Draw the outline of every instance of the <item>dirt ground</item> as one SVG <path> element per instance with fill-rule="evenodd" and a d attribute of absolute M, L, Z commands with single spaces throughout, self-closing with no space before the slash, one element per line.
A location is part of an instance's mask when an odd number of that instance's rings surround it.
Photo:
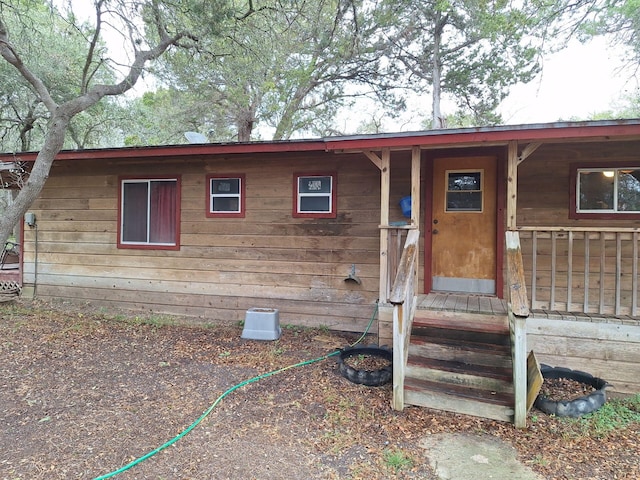
<path fill-rule="evenodd" d="M 258 375 L 324 355 L 357 340 L 355 335 L 283 326 L 282 338 L 277 341 L 241 340 L 242 326 L 173 326 L 175 318 L 151 316 L 141 319 L 133 314 L 67 305 L 20 302 L 0 304 L 0 479 L 89 479 L 108 475 L 171 440 L 195 422 L 227 390 Z M 528 430 L 515 430 L 512 425 L 472 417 L 410 407 L 399 413 L 390 409 L 391 386 L 368 387 L 352 384 L 337 373 L 335 356 L 237 387 L 221 399 L 205 418 L 177 442 L 115 477 L 122 479 L 435 479 L 420 440 L 431 434 L 447 432 L 485 433 L 509 441 L 518 452 L 520 461 L 548 479 L 640 479 L 640 425 L 636 423 L 600 438 L 580 432 L 575 423 L 531 411 Z"/>

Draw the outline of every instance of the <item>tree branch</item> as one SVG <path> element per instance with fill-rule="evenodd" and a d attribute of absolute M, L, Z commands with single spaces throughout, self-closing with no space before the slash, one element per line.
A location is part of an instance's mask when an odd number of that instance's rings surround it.
<path fill-rule="evenodd" d="M 89 75 L 89 71 L 93 62 L 93 58 L 96 46 L 100 37 L 102 23 L 101 19 L 102 11 L 102 6 L 105 0 L 100 0 L 95 3 L 96 17 L 96 27 L 90 42 L 89 49 L 87 53 L 86 60 L 83 69 L 81 83 L 81 93 L 86 93 L 91 78 L 95 72 L 95 70 Z"/>
<path fill-rule="evenodd" d="M 51 96 L 48 90 L 44 84 L 23 62 L 16 50 L 10 42 L 6 26 L 0 17 L 0 55 L 9 63 L 14 66 L 25 79 L 31 84 L 42 101 L 49 111 L 53 112 L 58 106 Z"/>

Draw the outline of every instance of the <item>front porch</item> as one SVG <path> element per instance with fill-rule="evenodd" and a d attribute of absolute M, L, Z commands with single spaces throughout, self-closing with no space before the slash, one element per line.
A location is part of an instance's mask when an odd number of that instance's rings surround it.
<path fill-rule="evenodd" d="M 490 296 L 440 292 L 417 294 L 416 267 L 419 230 L 409 230 L 399 261 L 391 261 L 389 301 L 381 305 L 379 317 L 379 342 L 394 347 L 394 388 L 393 407 L 400 410 L 406 405 L 417 405 L 511 422 L 520 427 L 526 426 L 526 414 L 535 396 L 528 384 L 527 353 L 534 351 L 539 362 L 588 372 L 605 379 L 613 385 L 610 394 L 628 395 L 640 392 L 640 320 L 637 316 L 637 269 L 625 265 L 627 255 L 634 265 L 638 260 L 637 234 L 624 232 L 613 235 L 612 249 L 608 249 L 610 232 L 598 234 L 597 249 L 589 248 L 594 231 L 580 237 L 574 232 L 568 235 L 569 241 L 580 238 L 587 246 L 579 249 L 570 243 L 567 249 L 569 257 L 559 255 L 556 241 L 564 236 L 550 235 L 552 253 L 541 261 L 543 235 L 537 234 L 538 243 L 526 241 L 526 253 L 521 250 L 519 232 L 506 232 L 505 239 L 507 272 L 506 299 Z M 579 267 L 572 255 L 584 258 L 582 265 L 590 265 L 589 255 L 595 255 L 602 270 L 611 263 L 615 268 L 598 274 L 597 289 L 580 296 L 580 302 L 566 301 L 566 295 L 571 296 L 571 279 L 580 276 L 588 286 L 589 270 Z M 525 278 L 531 279 L 532 291 L 529 298 Z M 562 290 L 560 278 L 568 278 Z M 552 275 L 546 276 L 541 272 L 549 270 Z"/>
<path fill-rule="evenodd" d="M 419 292 L 444 288 L 434 280 L 433 237 L 440 238 L 443 229 L 442 216 L 429 216 L 431 195 L 421 196 L 421 187 L 436 188 L 432 181 L 422 182 L 420 148 L 414 147 L 411 152 L 411 190 L 412 202 L 410 219 L 401 226 L 389 219 L 390 151 L 383 149 L 380 157 L 371 152 L 364 152 L 381 170 L 379 343 L 394 346 L 394 408 L 402 409 L 405 404 L 421 405 L 511 421 L 518 427 L 526 426 L 526 414 L 535 394 L 528 391 L 527 354 L 533 350 L 539 362 L 587 371 L 612 383 L 614 393 L 626 394 L 640 392 L 640 308 L 638 298 L 640 270 L 640 228 L 633 226 L 600 227 L 571 222 L 567 225 L 539 226 L 531 214 L 527 221 L 518 222 L 518 170 L 520 165 L 538 149 L 540 143 L 521 144 L 511 141 L 506 148 L 504 177 L 498 177 L 504 188 L 497 201 L 505 211 L 497 216 L 495 296 L 434 292 L 424 295 Z M 447 396 L 456 392 L 471 401 L 462 402 L 441 396 L 443 381 L 448 387 Z M 503 409 L 498 413 L 481 405 L 499 398 L 502 394 Z M 498 358 L 486 356 L 491 351 L 508 344 Z M 458 253 L 451 242 L 440 249 Z M 487 278 L 465 273 L 451 277 Z M 477 343 L 472 338 L 501 336 Z M 420 206 L 425 197 L 428 211 L 421 213 Z M 416 364 L 427 365 L 428 370 L 417 372 Z M 432 339 L 420 338 L 426 330 Z M 493 333 L 483 332 L 485 323 Z"/>
<path fill-rule="evenodd" d="M 528 318 L 514 319 L 522 325 L 519 341 L 514 334 L 512 324 L 509 320 L 508 303 L 498 297 L 453 293 L 434 292 L 416 296 L 416 306 L 406 342 L 406 359 L 400 369 L 402 378 L 394 378 L 394 383 L 402 384 L 400 404 L 394 404 L 396 408 L 411 405 L 451 411 L 525 425 L 526 407 L 530 407 L 530 399 L 523 405 L 517 423 L 515 413 L 514 362 L 517 347 L 520 351 L 520 363 L 527 352 L 534 351 L 537 359 L 540 363 L 586 371 L 610 382 L 609 396 L 628 396 L 640 391 L 640 319 L 626 315 L 554 311 L 539 309 L 531 310 Z M 394 304 L 388 303 L 380 307 L 380 343 L 402 348 L 402 344 L 393 340 Z M 527 373 L 522 380 L 526 386 Z"/>

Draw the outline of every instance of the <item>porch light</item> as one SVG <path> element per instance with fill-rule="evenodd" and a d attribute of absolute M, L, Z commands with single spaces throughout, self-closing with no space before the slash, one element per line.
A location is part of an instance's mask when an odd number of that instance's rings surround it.
<path fill-rule="evenodd" d="M 603 171 L 602 173 L 605 177 L 610 178 L 614 177 L 614 171 Z"/>

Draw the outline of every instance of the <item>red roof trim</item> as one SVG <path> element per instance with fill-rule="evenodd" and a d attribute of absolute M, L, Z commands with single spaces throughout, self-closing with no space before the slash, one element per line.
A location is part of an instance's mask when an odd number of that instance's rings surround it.
<path fill-rule="evenodd" d="M 327 146 L 323 140 L 306 141 L 269 142 L 263 142 L 216 144 L 181 145 L 119 148 L 75 150 L 66 150 L 58 153 L 56 160 L 119 159 L 174 157 L 186 157 L 231 154 L 278 153 L 292 152 L 325 151 Z M 0 161 L 13 161 L 18 158 L 23 161 L 35 161 L 38 151 L 12 154 L 0 154 Z"/>
<path fill-rule="evenodd" d="M 449 133 L 445 130 L 438 134 L 421 134 L 379 138 L 327 139 L 327 150 L 378 149 L 387 147 L 389 148 L 408 147 L 416 145 L 423 146 L 482 144 L 506 143 L 510 141 L 563 140 L 590 138 L 604 138 L 634 136 L 640 136 L 640 124 L 616 125 L 534 128 L 527 128 L 479 131 L 460 131 Z"/>
<path fill-rule="evenodd" d="M 133 159 L 170 157 L 174 158 L 199 156 L 302 152 L 346 150 L 378 150 L 382 148 L 409 148 L 417 145 L 425 148 L 439 146 L 501 145 L 511 141 L 546 141 L 590 139 L 605 139 L 631 137 L 640 138 L 640 119 L 563 123 L 434 130 L 422 132 L 411 132 L 369 135 L 359 135 L 311 140 L 298 140 L 213 144 L 197 144 L 162 146 L 97 149 L 62 151 L 56 156 L 56 160 L 115 159 Z M 28 152 L 13 154 L 0 154 L 0 161 L 14 161 L 17 157 L 24 161 L 34 161 L 38 152 Z"/>

